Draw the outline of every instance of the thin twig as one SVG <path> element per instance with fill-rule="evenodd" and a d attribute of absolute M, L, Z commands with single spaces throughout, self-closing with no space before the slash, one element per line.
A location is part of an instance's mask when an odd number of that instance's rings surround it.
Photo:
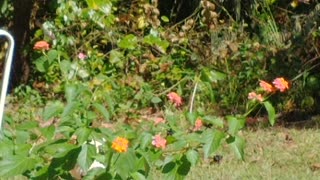
<path fill-rule="evenodd" d="M 194 88 L 192 95 L 190 104 L 190 108 L 189 112 L 192 113 L 193 109 L 195 95 L 197 90 L 198 82 L 196 82 Z"/>

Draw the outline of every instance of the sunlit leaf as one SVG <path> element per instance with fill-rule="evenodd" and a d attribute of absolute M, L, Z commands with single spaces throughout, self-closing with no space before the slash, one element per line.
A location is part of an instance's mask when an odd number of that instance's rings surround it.
<path fill-rule="evenodd" d="M 269 122 L 273 127 L 274 124 L 276 119 L 276 115 L 275 110 L 271 103 L 268 101 L 264 101 L 266 102 L 263 102 L 268 114 Z"/>
<path fill-rule="evenodd" d="M 93 106 L 102 114 L 106 121 L 110 121 L 110 114 L 106 108 L 102 105 L 97 103 L 94 103 Z"/>
<path fill-rule="evenodd" d="M 203 148 L 204 152 L 204 158 L 206 159 L 220 147 L 222 141 L 225 137 L 226 136 L 224 132 L 217 130 L 211 131 L 213 130 L 208 130 L 203 133 L 203 140 L 204 144 Z"/>
<path fill-rule="evenodd" d="M 232 136 L 227 139 L 227 142 L 232 148 L 238 158 L 244 160 L 244 152 L 245 144 L 245 140 L 238 136 Z"/>
<path fill-rule="evenodd" d="M 32 170 L 37 162 L 37 160 L 33 158 L 26 156 L 21 156 L 15 155 L 17 156 L 9 156 L 5 158 L 0 161 L 0 177 L 4 178 L 9 177 L 15 176 L 16 175 L 20 175 L 29 170 Z"/>
<path fill-rule="evenodd" d="M 128 34 L 130 35 L 126 35 L 123 39 L 122 38 L 118 44 L 119 47 L 125 49 L 135 49 L 138 42 L 138 40 L 136 36 L 132 34 Z"/>
<path fill-rule="evenodd" d="M 199 159 L 199 153 L 195 150 L 191 149 L 187 151 L 186 156 L 186 157 L 193 167 L 194 166 L 197 164 L 197 163 Z"/>
<path fill-rule="evenodd" d="M 53 102 L 49 102 L 46 106 L 43 113 L 44 120 L 48 120 L 53 117 L 59 114 L 63 111 L 63 104 L 59 101 L 55 101 Z"/>
<path fill-rule="evenodd" d="M 244 127 L 245 123 L 245 118 L 243 117 L 227 116 L 228 126 L 229 126 L 228 133 L 233 136 L 235 136 L 238 132 L 238 131 Z"/>

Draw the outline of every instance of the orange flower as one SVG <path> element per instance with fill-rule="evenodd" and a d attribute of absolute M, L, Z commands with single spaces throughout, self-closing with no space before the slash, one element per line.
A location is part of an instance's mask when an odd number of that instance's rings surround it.
<path fill-rule="evenodd" d="M 162 123 L 165 123 L 166 122 L 163 118 L 159 117 L 155 118 L 154 117 L 154 121 L 155 125 Z"/>
<path fill-rule="evenodd" d="M 257 101 L 262 102 L 263 100 L 263 98 L 261 94 L 257 94 L 254 92 L 250 92 L 248 95 L 248 99 L 253 100 L 259 100 Z"/>
<path fill-rule="evenodd" d="M 178 94 L 174 92 L 170 92 L 167 96 L 172 103 L 177 107 L 178 107 L 182 105 L 182 99 Z"/>
<path fill-rule="evenodd" d="M 262 80 L 261 79 L 259 84 L 262 89 L 268 92 L 273 92 L 274 91 L 274 87 L 270 84 L 265 81 Z"/>
<path fill-rule="evenodd" d="M 195 127 L 194 125 L 193 131 L 197 131 L 201 130 L 202 126 L 203 128 L 203 123 L 201 119 L 199 117 L 195 122 Z"/>
<path fill-rule="evenodd" d="M 118 152 L 120 152 L 118 153 L 126 152 L 128 148 L 128 144 L 129 142 L 126 138 L 118 137 L 112 142 L 112 149 L 113 149 Z"/>
<path fill-rule="evenodd" d="M 167 143 L 166 139 L 161 137 L 159 133 L 158 135 L 154 136 L 153 135 L 152 145 L 153 145 L 157 148 L 165 149 L 166 147 L 166 141 Z"/>
<path fill-rule="evenodd" d="M 288 89 L 289 89 L 289 85 L 288 83 L 284 78 L 280 77 L 281 78 L 276 78 L 273 82 L 274 86 L 279 90 L 281 91 L 279 92 L 283 92 Z"/>
<path fill-rule="evenodd" d="M 40 41 L 36 42 L 33 48 L 35 50 L 49 50 L 50 49 L 50 45 L 45 41 Z"/>

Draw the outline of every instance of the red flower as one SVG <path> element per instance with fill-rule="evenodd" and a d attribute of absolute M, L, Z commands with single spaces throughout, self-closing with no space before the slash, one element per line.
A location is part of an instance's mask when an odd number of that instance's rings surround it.
<path fill-rule="evenodd" d="M 275 90 L 273 86 L 270 84 L 262 80 L 261 79 L 259 84 L 262 89 L 268 92 L 273 92 Z"/>
<path fill-rule="evenodd" d="M 167 96 L 172 103 L 177 107 L 178 107 L 182 105 L 182 99 L 178 94 L 174 92 L 170 92 Z"/>
<path fill-rule="evenodd" d="M 35 50 L 49 50 L 50 48 L 49 42 L 48 44 L 46 41 L 39 41 L 37 42 L 36 42 L 33 48 Z"/>
<path fill-rule="evenodd" d="M 158 135 L 153 136 L 152 145 L 153 145 L 157 148 L 165 149 L 166 147 L 166 141 L 167 143 L 166 139 L 161 137 L 159 133 Z"/>
<path fill-rule="evenodd" d="M 281 78 L 276 78 L 273 82 L 274 86 L 279 90 L 281 91 L 279 92 L 283 92 L 288 89 L 289 89 L 289 85 L 288 83 L 284 78 L 280 77 Z"/>

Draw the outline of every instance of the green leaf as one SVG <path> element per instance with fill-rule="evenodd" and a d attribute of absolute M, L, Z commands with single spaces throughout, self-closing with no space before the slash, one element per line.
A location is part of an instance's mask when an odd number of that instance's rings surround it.
<path fill-rule="evenodd" d="M 205 68 L 201 71 L 201 74 L 200 79 L 205 82 L 216 83 L 218 81 L 226 79 L 226 74 L 219 71 Z"/>
<path fill-rule="evenodd" d="M 88 140 L 88 138 L 90 135 L 92 131 L 93 130 L 86 127 L 81 127 L 77 129 L 74 134 L 77 136 L 77 141 L 80 143 L 78 144 L 82 144 Z"/>
<path fill-rule="evenodd" d="M 122 178 L 123 179 L 127 179 L 131 173 L 135 172 L 137 170 L 136 167 L 137 160 L 138 160 L 136 156 L 135 155 L 134 151 L 133 151 L 129 149 L 126 153 L 122 153 L 116 156 L 117 158 L 113 159 L 115 160 L 114 164 L 112 168 L 114 168 L 118 175 L 119 174 Z"/>
<path fill-rule="evenodd" d="M 140 137 L 140 143 L 141 149 L 145 149 L 146 148 L 151 144 L 152 140 L 152 134 L 151 134 L 147 132 L 143 132 L 141 136 Z"/>
<path fill-rule="evenodd" d="M 138 41 L 136 36 L 132 34 L 128 34 L 130 35 L 126 35 L 123 39 L 122 38 L 118 44 L 119 47 L 125 49 L 130 49 L 132 50 L 138 47 L 137 46 Z"/>
<path fill-rule="evenodd" d="M 152 97 L 151 101 L 153 104 L 157 104 L 163 101 L 158 97 L 154 96 L 155 97 Z"/>
<path fill-rule="evenodd" d="M 110 121 L 110 115 L 108 111 L 103 105 L 96 103 L 93 104 L 93 105 L 104 117 L 106 121 Z"/>
<path fill-rule="evenodd" d="M 124 66 L 124 62 L 125 58 L 123 54 L 123 52 L 120 52 L 116 50 L 111 50 L 110 53 L 110 57 L 109 59 L 110 63 L 115 65 L 120 68 L 123 68 Z"/>
<path fill-rule="evenodd" d="M 49 64 L 45 56 L 41 56 L 41 57 L 35 60 L 34 63 L 36 67 L 36 68 L 39 72 L 43 73 L 47 72 L 48 68 L 49 68 Z"/>
<path fill-rule="evenodd" d="M 50 65 L 53 61 L 57 60 L 59 54 L 57 50 L 50 50 L 47 54 L 48 60 Z"/>
<path fill-rule="evenodd" d="M 187 112 L 186 115 L 187 120 L 192 124 L 194 124 L 198 116 L 199 115 L 195 112 Z"/>
<path fill-rule="evenodd" d="M 4 178 L 11 177 L 16 175 L 20 175 L 29 170 L 30 170 L 34 169 L 37 163 L 37 160 L 33 158 L 25 156 L 19 156 L 15 155 L 17 156 L 9 156 L 5 158 L 0 161 L 0 177 Z"/>
<path fill-rule="evenodd" d="M 85 175 L 86 174 L 91 165 L 93 161 L 90 157 L 91 157 L 92 153 L 91 154 L 89 147 L 91 147 L 87 144 L 83 144 L 81 147 L 81 150 L 77 159 L 77 162 L 83 171 Z"/>
<path fill-rule="evenodd" d="M 193 167 L 194 166 L 197 164 L 197 163 L 199 159 L 199 153 L 195 150 L 191 149 L 187 151 L 186 156 L 186 157 Z"/>
<path fill-rule="evenodd" d="M 225 137 L 226 136 L 224 132 L 217 130 L 211 131 L 213 130 L 208 130 L 203 133 L 204 147 L 203 145 L 204 154 L 204 158 L 206 159 L 220 147 L 222 141 Z"/>
<path fill-rule="evenodd" d="M 44 128 L 41 128 L 39 129 L 44 137 L 48 140 L 49 140 L 53 138 L 55 133 L 55 126 L 52 125 Z"/>
<path fill-rule="evenodd" d="M 55 101 L 53 102 L 49 102 L 46 106 L 44 110 L 43 115 L 44 120 L 48 120 L 55 116 L 59 114 L 63 111 L 63 104 L 59 101 Z"/>
<path fill-rule="evenodd" d="M 169 21 L 169 18 L 166 16 L 161 16 L 161 20 L 166 23 L 170 22 Z"/>
<path fill-rule="evenodd" d="M 244 140 L 240 137 L 239 136 L 235 136 L 235 137 L 232 136 L 227 139 L 227 142 L 232 148 L 238 158 L 244 160 L 244 152 L 245 144 L 245 140 Z"/>
<path fill-rule="evenodd" d="M 61 116 L 62 117 L 71 116 L 73 112 L 77 109 L 78 105 L 78 102 L 74 102 L 74 101 L 72 102 L 68 102 L 67 106 L 65 107 L 63 112 Z"/>
<path fill-rule="evenodd" d="M 269 122 L 273 127 L 274 124 L 276 119 L 276 115 L 275 110 L 271 103 L 268 101 L 264 101 L 266 102 L 263 102 L 268 114 Z"/>
<path fill-rule="evenodd" d="M 233 136 L 235 136 L 241 128 L 243 128 L 245 124 L 245 118 L 243 117 L 237 117 L 231 116 L 227 116 L 228 126 L 229 126 L 228 133 Z"/>
<path fill-rule="evenodd" d="M 209 116 L 205 116 L 204 118 L 203 116 L 203 121 L 214 125 L 219 128 L 223 128 L 224 126 L 224 120 L 220 117 Z"/>
<path fill-rule="evenodd" d="M 78 94 L 77 86 L 73 84 L 67 84 L 65 88 L 65 96 L 67 100 L 67 102 L 72 102 L 75 98 L 76 100 L 76 97 Z"/>
<path fill-rule="evenodd" d="M 142 174 L 138 172 L 133 172 L 135 173 L 131 173 L 131 177 L 135 180 L 146 180 L 146 177 Z"/>

